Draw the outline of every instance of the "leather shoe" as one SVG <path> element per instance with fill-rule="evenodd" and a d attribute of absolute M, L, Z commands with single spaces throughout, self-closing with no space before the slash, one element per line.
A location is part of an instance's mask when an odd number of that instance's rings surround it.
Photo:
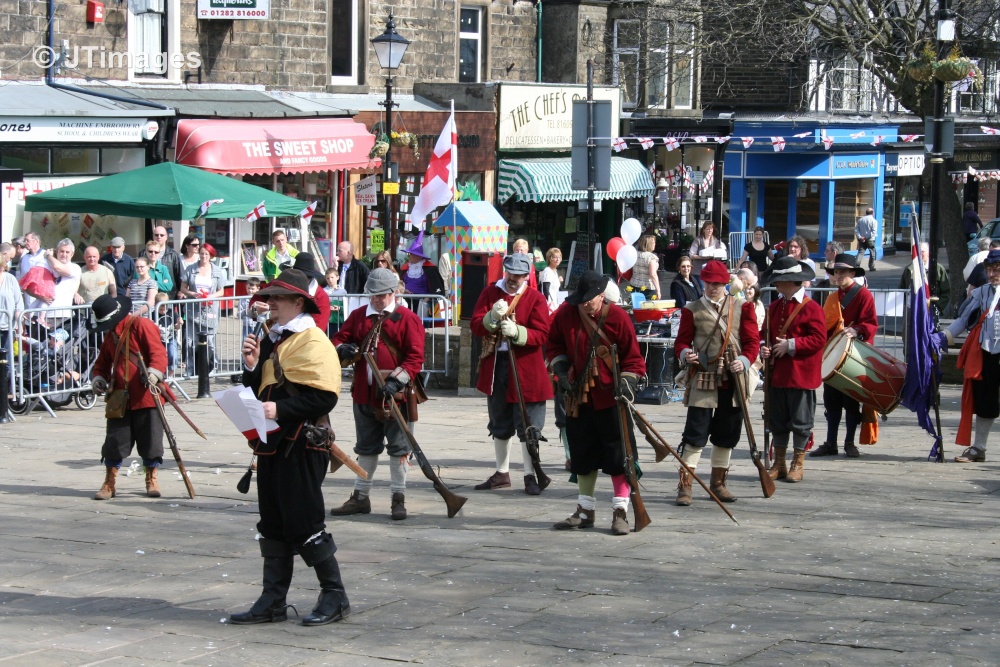
<path fill-rule="evenodd" d="M 526 494 L 536 496 L 541 494 L 542 490 L 537 482 L 536 477 L 532 474 L 524 476 L 524 486 Z"/>
<path fill-rule="evenodd" d="M 844 450 L 846 457 L 851 458 L 860 458 L 860 452 L 853 442 L 849 442 L 844 444 Z"/>
<path fill-rule="evenodd" d="M 342 620 L 350 614 L 350 604 L 336 591 L 321 591 L 316 606 L 310 614 L 303 618 L 302 625 L 307 626 L 319 626 Z"/>
<path fill-rule="evenodd" d="M 507 488 L 511 488 L 511 482 L 509 472 L 502 472 L 497 471 L 484 482 L 475 486 L 474 490 L 493 490 Z"/>
<path fill-rule="evenodd" d="M 824 442 L 821 446 L 808 453 L 810 457 L 834 456 L 838 455 L 838 447 L 836 443 L 828 442 Z"/>

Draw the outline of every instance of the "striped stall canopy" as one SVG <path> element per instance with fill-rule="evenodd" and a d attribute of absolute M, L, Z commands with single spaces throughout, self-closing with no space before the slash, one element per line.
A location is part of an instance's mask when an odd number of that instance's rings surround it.
<path fill-rule="evenodd" d="M 546 202 L 583 200 L 587 198 L 587 190 L 573 190 L 571 186 L 571 158 L 541 158 L 514 160 L 502 159 L 499 166 L 498 200 L 501 204 L 514 197 L 521 201 Z M 612 199 L 622 199 L 648 196 L 656 191 L 648 168 L 637 160 L 618 157 L 611 157 L 611 191 L 595 191 L 595 200 Z"/>

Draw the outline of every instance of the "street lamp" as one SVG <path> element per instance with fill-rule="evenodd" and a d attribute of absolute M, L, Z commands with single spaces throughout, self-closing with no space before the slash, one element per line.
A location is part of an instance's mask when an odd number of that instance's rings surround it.
<path fill-rule="evenodd" d="M 380 68 L 387 69 L 386 86 L 386 100 L 378 103 L 386 109 L 385 132 L 390 146 L 383 159 L 383 179 L 382 186 L 384 218 L 383 225 L 388 234 L 388 249 L 394 259 L 396 251 L 396 230 L 392 220 L 388 195 L 399 195 L 398 166 L 391 162 L 392 147 L 391 132 L 393 108 L 399 105 L 392 101 L 392 73 L 398 68 L 410 42 L 396 31 L 392 14 L 390 13 L 383 33 L 371 39 Z"/>

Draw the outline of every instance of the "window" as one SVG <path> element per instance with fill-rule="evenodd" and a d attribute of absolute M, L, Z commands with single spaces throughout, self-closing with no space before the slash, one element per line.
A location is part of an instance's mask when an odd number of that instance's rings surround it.
<path fill-rule="evenodd" d="M 861 62 L 850 56 L 841 56 L 822 61 L 813 60 L 810 66 L 810 78 L 815 82 L 811 91 L 810 109 L 816 111 L 847 112 L 857 113 L 864 112 L 872 113 L 876 112 L 889 113 L 899 111 L 899 105 L 878 80 Z"/>
<path fill-rule="evenodd" d="M 134 74 L 141 75 L 163 76 L 167 74 L 167 65 L 165 61 L 166 45 L 166 0 L 129 0 L 127 5 L 129 14 L 128 23 L 130 66 Z"/>
<path fill-rule="evenodd" d="M 646 106 L 651 108 L 693 109 L 695 104 L 694 24 L 663 21 L 649 21 L 646 63 L 642 63 L 643 43 L 642 27 L 639 20 L 631 19 L 615 20 L 614 49 L 614 84 L 623 89 L 625 108 L 633 108 L 644 102 L 640 99 L 643 83 L 640 75 L 644 68 L 649 73 L 645 83 L 646 95 Z"/>
<path fill-rule="evenodd" d="M 47 148 L 5 146 L 0 154 L 0 166 L 21 169 L 27 174 L 49 173 L 49 152 Z"/>
<path fill-rule="evenodd" d="M 145 167 L 145 149 L 140 147 L 104 148 L 77 146 L 59 146 L 51 148 L 28 146 L 5 146 L 0 153 L 0 166 L 18 168 L 29 174 L 111 174 Z"/>
<path fill-rule="evenodd" d="M 360 41 L 359 37 L 361 29 L 359 24 L 360 0 L 330 0 L 330 17 L 329 34 L 331 73 L 331 85 L 360 85 L 361 62 Z"/>
<path fill-rule="evenodd" d="M 103 148 L 101 151 L 102 160 L 101 165 L 101 173 L 106 174 L 119 173 L 145 167 L 145 150 L 141 148 Z"/>
<path fill-rule="evenodd" d="M 466 83 L 476 83 L 481 81 L 484 65 L 483 49 L 485 43 L 482 19 L 483 9 L 474 7 L 461 7 L 459 25 L 459 82 Z"/>
<path fill-rule="evenodd" d="M 971 79 L 966 79 L 953 84 L 958 113 L 975 113 L 989 115 L 995 114 L 997 110 L 998 88 L 997 60 L 983 58 L 976 61 L 984 77 L 984 85 L 974 87 Z"/>
<path fill-rule="evenodd" d="M 100 152 L 98 148 L 88 148 L 75 147 L 71 148 L 52 148 L 52 173 L 61 174 L 86 174 L 99 173 L 99 156 Z"/>

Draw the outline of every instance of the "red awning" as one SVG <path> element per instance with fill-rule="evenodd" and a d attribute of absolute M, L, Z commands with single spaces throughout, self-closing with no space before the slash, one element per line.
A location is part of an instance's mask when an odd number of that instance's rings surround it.
<path fill-rule="evenodd" d="M 175 162 L 222 174 L 258 174 L 297 173 L 362 168 L 379 163 L 368 157 L 376 139 L 363 124 L 347 119 L 306 119 L 256 120 L 180 120 L 177 125 Z"/>

